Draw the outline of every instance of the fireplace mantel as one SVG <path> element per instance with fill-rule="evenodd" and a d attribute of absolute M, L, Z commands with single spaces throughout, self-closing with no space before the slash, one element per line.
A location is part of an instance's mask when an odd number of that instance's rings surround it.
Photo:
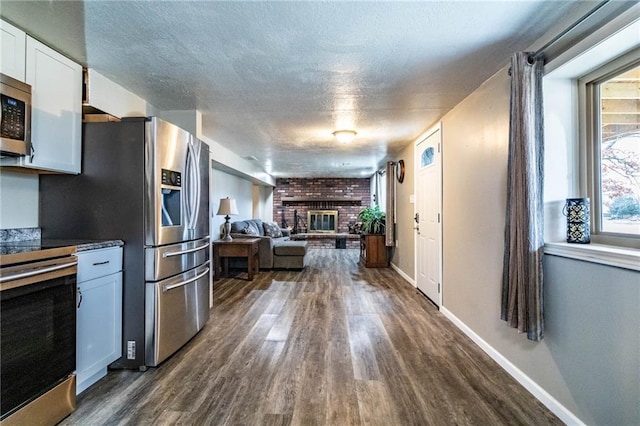
<path fill-rule="evenodd" d="M 338 203 L 355 204 L 362 205 L 362 198 L 336 197 L 282 197 L 281 200 L 283 204 L 302 203 Z"/>

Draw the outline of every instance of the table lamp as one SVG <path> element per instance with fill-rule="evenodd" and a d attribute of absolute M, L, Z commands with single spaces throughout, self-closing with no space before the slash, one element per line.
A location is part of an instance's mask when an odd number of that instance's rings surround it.
<path fill-rule="evenodd" d="M 220 199 L 219 208 L 216 215 L 225 215 L 225 222 L 223 225 L 223 234 L 222 241 L 232 241 L 232 238 L 230 234 L 231 229 L 231 225 L 229 221 L 231 215 L 239 215 L 235 199 L 231 199 L 228 197 Z"/>

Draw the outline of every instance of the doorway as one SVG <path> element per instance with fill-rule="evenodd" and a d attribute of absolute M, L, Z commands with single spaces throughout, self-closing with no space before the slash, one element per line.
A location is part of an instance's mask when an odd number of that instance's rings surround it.
<path fill-rule="evenodd" d="M 428 131 L 425 138 L 418 142 L 415 147 L 415 186 L 416 190 L 415 205 L 415 217 L 416 247 L 415 272 L 417 288 L 439 307 L 442 303 L 441 272 L 442 266 L 442 248 L 441 239 L 442 231 L 441 202 L 442 198 L 441 127 L 439 123 Z"/>

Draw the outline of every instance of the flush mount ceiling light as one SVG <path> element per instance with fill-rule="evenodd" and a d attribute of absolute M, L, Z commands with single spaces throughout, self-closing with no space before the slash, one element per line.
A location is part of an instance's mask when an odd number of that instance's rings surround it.
<path fill-rule="evenodd" d="M 353 130 L 337 130 L 333 132 L 333 134 L 338 141 L 338 142 L 346 144 L 352 142 L 354 138 L 357 133 Z"/>

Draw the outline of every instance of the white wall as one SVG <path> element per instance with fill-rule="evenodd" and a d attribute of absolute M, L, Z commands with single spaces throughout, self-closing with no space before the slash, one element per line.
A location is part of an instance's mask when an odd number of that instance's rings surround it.
<path fill-rule="evenodd" d="M 370 206 L 372 207 L 378 205 L 381 211 L 386 211 L 386 173 L 377 172 L 370 177 L 370 192 L 371 196 L 370 201 Z"/>
<path fill-rule="evenodd" d="M 553 78 L 545 77 L 543 91 L 544 101 L 545 175 L 544 187 L 545 229 L 545 241 L 549 242 L 566 240 L 566 218 L 561 214 L 566 198 L 583 196 L 579 191 L 578 184 L 577 147 L 577 127 L 575 121 L 577 94 L 576 85 L 566 78 Z"/>
<path fill-rule="evenodd" d="M 265 221 L 273 221 L 273 187 L 254 184 L 253 187 L 253 218 L 259 218 Z"/>
<path fill-rule="evenodd" d="M 125 117 L 144 116 L 148 115 L 153 108 L 145 100 L 134 94 L 108 79 L 93 69 L 88 69 L 88 85 L 87 89 L 88 97 L 88 104 L 93 107 L 119 118 Z"/>
<path fill-rule="evenodd" d="M 262 216 L 263 220 L 268 221 L 274 221 L 273 212 L 273 195 L 274 187 L 270 186 L 260 186 L 260 202 L 262 206 Z"/>
<path fill-rule="evenodd" d="M 39 215 L 39 182 L 38 175 L 18 172 L 13 172 L 3 168 L 0 172 L 0 229 L 25 228 L 38 227 Z"/>
<path fill-rule="evenodd" d="M 230 222 L 253 218 L 253 182 L 225 172 L 213 169 L 211 181 L 211 206 L 212 218 L 211 235 L 212 239 L 219 239 L 221 232 L 221 226 L 225 221 L 224 216 L 217 216 L 216 213 L 219 207 L 219 199 L 228 197 L 235 199 L 238 209 L 239 215 L 230 217 Z"/>

